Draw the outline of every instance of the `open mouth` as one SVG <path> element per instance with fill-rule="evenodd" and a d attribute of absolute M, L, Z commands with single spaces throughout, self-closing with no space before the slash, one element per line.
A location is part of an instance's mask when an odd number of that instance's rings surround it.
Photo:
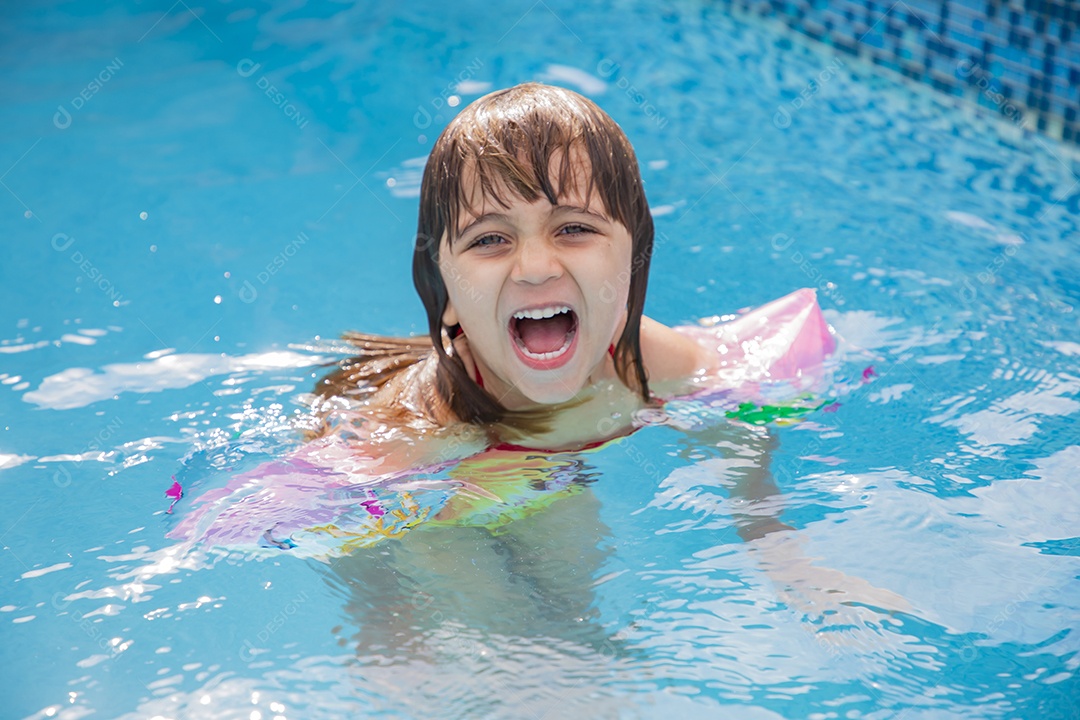
<path fill-rule="evenodd" d="M 555 305 L 546 307 L 519 311 L 514 314 L 509 323 L 509 328 L 515 347 L 528 365 L 548 367 L 560 365 L 563 358 L 567 359 L 577 333 L 578 324 L 577 315 L 570 307 L 563 305 Z"/>

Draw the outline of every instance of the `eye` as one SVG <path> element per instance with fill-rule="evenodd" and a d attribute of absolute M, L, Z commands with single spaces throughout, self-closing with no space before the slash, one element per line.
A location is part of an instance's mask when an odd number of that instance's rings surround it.
<path fill-rule="evenodd" d="M 477 238 L 468 245 L 469 249 L 478 247 L 483 248 L 494 247 L 505 242 L 503 237 L 493 234 L 487 234 Z"/>
<path fill-rule="evenodd" d="M 559 230 L 560 234 L 576 235 L 596 233 L 596 231 L 590 227 L 579 223 L 570 223 Z"/>

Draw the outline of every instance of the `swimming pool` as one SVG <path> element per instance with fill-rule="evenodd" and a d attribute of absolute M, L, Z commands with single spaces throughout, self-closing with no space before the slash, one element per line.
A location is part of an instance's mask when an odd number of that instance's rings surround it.
<path fill-rule="evenodd" d="M 1070 150 L 818 50 L 764 25 L 734 20 L 705 4 L 543 2 L 511 8 L 476 2 L 403 6 L 149 4 L 136 11 L 75 2 L 52 8 L 5 8 L 0 214 L 5 256 L 0 268 L 0 563 L 4 717 L 403 717 L 1078 718 L 1078 368 L 1077 158 Z M 810 285 L 845 343 L 828 396 L 840 403 L 793 424 L 758 428 L 686 403 L 617 445 L 519 466 L 467 468 L 466 478 L 531 472 L 578 487 L 538 513 L 494 530 L 425 527 L 327 559 L 209 547 L 186 550 L 167 537 L 197 494 L 300 445 L 288 422 L 346 328 L 397 334 L 423 331 L 423 312 L 408 282 L 420 161 L 454 108 L 487 90 L 534 78 L 564 84 L 589 94 L 621 123 L 637 149 L 659 232 L 646 313 L 671 324 L 731 313 Z M 749 546 L 735 530 L 752 513 L 796 528 L 767 552 Z M 167 515 L 171 475 L 193 491 Z M 762 491 L 751 507 L 732 490 L 751 477 Z M 424 479 L 444 491 L 464 476 L 447 469 Z M 905 612 L 881 610 L 886 592 L 904 598 Z"/>

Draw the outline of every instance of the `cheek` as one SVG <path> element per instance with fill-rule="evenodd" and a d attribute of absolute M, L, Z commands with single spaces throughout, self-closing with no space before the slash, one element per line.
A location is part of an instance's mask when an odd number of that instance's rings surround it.
<path fill-rule="evenodd" d="M 441 276 L 449 297 L 452 303 L 459 304 L 465 293 L 462 292 L 469 284 L 461 269 L 456 263 L 446 260 L 440 260 L 439 267 Z"/>
<path fill-rule="evenodd" d="M 625 270 L 606 280 L 602 286 L 599 297 L 609 315 L 616 317 L 627 304 L 629 295 L 629 278 L 630 274 L 628 270 Z"/>
<path fill-rule="evenodd" d="M 604 306 L 610 306 L 611 311 L 616 314 L 624 308 L 628 300 L 631 277 L 635 269 L 632 264 L 631 251 L 629 240 L 624 243 L 616 243 L 610 248 L 605 261 L 602 266 L 604 271 L 598 274 L 594 280 L 595 286 L 598 290 L 596 295 Z"/>
<path fill-rule="evenodd" d="M 441 260 L 439 266 L 444 285 L 446 288 L 450 304 L 457 312 L 459 316 L 463 314 L 467 317 L 471 317 L 475 308 L 487 305 L 486 299 L 489 294 L 481 285 L 479 279 L 469 272 L 469 268 L 451 260 Z"/>

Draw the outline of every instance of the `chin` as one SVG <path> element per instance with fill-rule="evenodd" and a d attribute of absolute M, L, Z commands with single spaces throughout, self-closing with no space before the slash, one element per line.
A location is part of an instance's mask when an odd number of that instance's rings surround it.
<path fill-rule="evenodd" d="M 526 387 L 519 387 L 522 394 L 529 400 L 540 405 L 556 405 L 568 402 L 579 394 L 581 387 L 572 384 L 557 383 L 549 385 L 533 385 Z"/>

